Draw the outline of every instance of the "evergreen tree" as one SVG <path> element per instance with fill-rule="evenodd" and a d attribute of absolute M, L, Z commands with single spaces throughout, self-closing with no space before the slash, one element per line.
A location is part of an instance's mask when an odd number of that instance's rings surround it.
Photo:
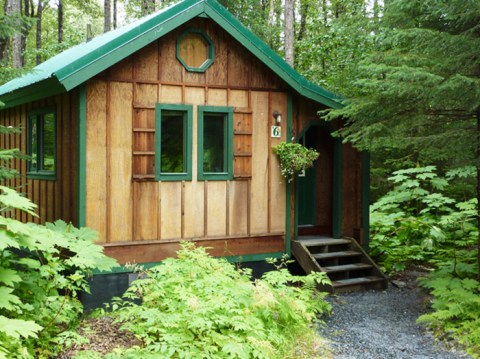
<path fill-rule="evenodd" d="M 329 113 L 328 118 L 344 116 L 347 125 L 339 132 L 346 139 L 362 149 L 400 151 L 407 154 L 413 160 L 421 163 L 434 162 L 453 167 L 473 164 L 477 167 L 478 197 L 480 193 L 480 0 L 389 0 L 380 24 L 377 52 L 362 63 L 353 86 L 347 92 L 349 99 L 345 108 Z M 480 260 L 480 244 L 479 240 L 479 264 Z"/>

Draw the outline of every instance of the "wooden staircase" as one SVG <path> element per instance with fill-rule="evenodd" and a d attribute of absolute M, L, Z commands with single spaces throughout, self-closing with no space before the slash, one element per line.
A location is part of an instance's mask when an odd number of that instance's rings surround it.
<path fill-rule="evenodd" d="M 325 272 L 331 281 L 333 285 L 320 289 L 332 292 L 339 292 L 356 291 L 373 289 L 377 290 L 386 289 L 388 285 L 388 281 L 386 277 L 368 255 L 355 240 L 346 238 L 336 239 L 325 236 L 311 235 L 309 236 L 301 236 L 296 240 L 292 241 L 292 253 L 299 263 L 302 268 L 308 273 L 315 271 Z"/>

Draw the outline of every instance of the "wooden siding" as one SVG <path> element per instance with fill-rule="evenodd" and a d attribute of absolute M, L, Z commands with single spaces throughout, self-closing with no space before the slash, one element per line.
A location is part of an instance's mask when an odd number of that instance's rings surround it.
<path fill-rule="evenodd" d="M 135 249 L 143 254 L 137 260 L 146 261 L 146 251 L 168 248 L 150 243 L 169 243 L 184 239 L 206 241 L 224 255 L 267 253 L 285 250 L 285 181 L 280 175 L 277 159 L 270 147 L 286 138 L 287 93 L 271 71 L 254 58 L 230 37 L 205 19 L 196 19 L 87 82 L 87 203 L 86 224 L 100 232 L 100 241 L 117 257 L 115 246 L 144 245 Z M 193 106 L 192 181 L 164 182 L 155 180 L 155 103 L 172 104 L 188 104 Z M 234 108 L 234 179 L 227 181 L 197 181 L 197 112 L 200 105 L 217 106 L 229 106 Z M 204 73 L 190 73 L 175 59 L 175 40 L 180 33 L 190 27 L 203 28 L 215 44 L 215 63 Z M 273 123 L 272 113 L 275 109 L 283 113 L 285 122 L 281 139 L 270 138 L 270 127 Z M 165 253 L 148 254 L 149 259 L 162 257 Z M 233 245 L 240 237 L 243 248 Z M 252 245 L 248 247 L 248 238 L 252 238 Z"/>
<path fill-rule="evenodd" d="M 16 127 L 20 126 L 23 130 L 20 134 L 0 135 L 0 148 L 18 148 L 25 154 L 27 150 L 27 111 L 45 108 L 55 108 L 56 116 L 56 180 L 50 180 L 30 179 L 26 178 L 27 164 L 25 160 L 16 159 L 13 163 L 13 167 L 19 171 L 22 176 L 6 181 L 6 185 L 26 194 L 38 207 L 36 211 L 39 217 L 35 217 L 18 211 L 13 211 L 5 215 L 24 221 L 31 221 L 37 223 L 51 222 L 60 219 L 77 224 L 77 172 L 78 153 L 77 149 L 78 91 L 72 91 L 71 93 L 56 96 L 32 103 L 0 111 L 0 125 Z"/>

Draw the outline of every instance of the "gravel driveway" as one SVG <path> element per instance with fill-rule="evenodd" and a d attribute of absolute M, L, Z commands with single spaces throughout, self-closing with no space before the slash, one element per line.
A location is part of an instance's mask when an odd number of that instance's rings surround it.
<path fill-rule="evenodd" d="M 453 349 L 448 349 L 436 340 L 421 326 L 416 324 L 416 319 L 425 309 L 424 300 L 419 289 L 414 285 L 399 289 L 390 284 L 387 291 L 374 291 L 358 293 L 342 294 L 329 299 L 333 306 L 333 312 L 331 317 L 326 319 L 326 326 L 320 330 L 321 334 L 330 341 L 334 359 L 388 359 L 392 358 L 439 359 L 448 359 L 471 358 L 466 355 Z"/>

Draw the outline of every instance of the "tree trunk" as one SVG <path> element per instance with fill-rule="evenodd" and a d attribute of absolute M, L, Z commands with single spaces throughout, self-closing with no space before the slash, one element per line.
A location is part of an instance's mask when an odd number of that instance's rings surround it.
<path fill-rule="evenodd" d="M 294 63 L 294 0 L 285 0 L 285 32 L 284 36 L 285 40 L 285 61 L 293 67 Z"/>
<path fill-rule="evenodd" d="M 37 9 L 37 13 L 36 34 L 36 48 L 37 52 L 36 59 L 36 63 L 37 65 L 41 63 L 42 61 L 41 56 L 39 52 L 41 50 L 42 46 L 42 25 L 43 5 L 43 1 L 38 1 Z"/>
<path fill-rule="evenodd" d="M 63 27 L 64 17 L 63 0 L 58 0 L 58 42 L 60 45 L 63 41 Z"/>
<path fill-rule="evenodd" d="M 480 282 L 480 107 L 478 107 L 476 111 L 477 123 L 477 165 L 476 163 L 477 171 L 477 228 L 478 232 L 477 247 L 477 261 L 478 267 L 477 278 Z"/>
<path fill-rule="evenodd" d="M 113 28 L 116 29 L 117 27 L 117 0 L 113 0 Z"/>
<path fill-rule="evenodd" d="M 155 0 L 142 0 L 142 16 L 145 16 L 154 12 L 155 10 Z"/>
<path fill-rule="evenodd" d="M 10 40 L 9 36 L 5 34 L 5 35 L 0 38 L 0 63 L 7 63 L 9 58 L 9 46 Z M 5 0 L 4 5 L 4 15 L 8 15 L 9 11 L 8 10 L 9 4 L 9 0 Z"/>
<path fill-rule="evenodd" d="M 22 44 L 22 38 L 21 29 L 22 25 L 20 15 L 21 17 L 21 0 L 10 0 L 7 8 L 9 11 L 8 15 L 14 15 L 18 16 L 17 25 L 18 32 L 13 35 L 12 42 L 12 60 L 14 68 L 23 68 Z"/>
<path fill-rule="evenodd" d="M 109 0 L 104 0 L 104 32 L 107 32 L 111 30 L 111 1 Z"/>

